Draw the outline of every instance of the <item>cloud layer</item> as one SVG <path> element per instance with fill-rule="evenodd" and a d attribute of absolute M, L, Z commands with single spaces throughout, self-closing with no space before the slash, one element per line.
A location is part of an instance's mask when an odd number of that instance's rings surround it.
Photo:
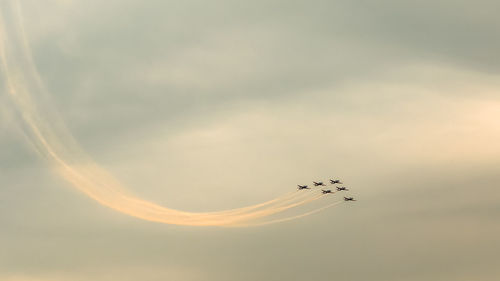
<path fill-rule="evenodd" d="M 357 206 L 343 207 L 289 223 L 250 230 L 194 230 L 143 223 L 111 212 L 65 188 L 66 184 L 53 177 L 22 142 L 13 115 L 2 110 L 0 222 L 2 226 L 0 240 L 7 250 L 0 254 L 0 277 L 21 276 L 37 280 L 51 278 L 109 280 L 123 275 L 124 280 L 144 280 L 144 268 L 154 273 L 150 281 L 177 271 L 179 280 L 331 280 L 332 275 L 341 280 L 496 280 L 498 275 L 498 207 L 499 111 L 498 58 L 500 22 L 494 12 L 499 8 L 495 1 L 421 1 L 417 3 L 382 1 L 376 4 L 359 1 L 254 1 L 250 3 L 186 1 L 180 4 L 169 1 L 108 1 L 104 3 L 92 1 L 21 1 L 37 68 L 51 93 L 54 105 L 87 153 L 140 196 L 159 204 L 199 211 L 250 205 L 285 193 L 296 184 L 338 175 L 345 180 L 359 199 Z"/>

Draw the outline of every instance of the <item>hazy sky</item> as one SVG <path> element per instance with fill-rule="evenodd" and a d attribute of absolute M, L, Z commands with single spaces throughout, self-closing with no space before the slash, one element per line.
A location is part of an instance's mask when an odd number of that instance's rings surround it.
<path fill-rule="evenodd" d="M 54 106 L 85 151 L 137 195 L 165 206 L 190 211 L 208 211 L 239 207 L 268 200 L 315 180 L 341 177 L 359 202 L 344 204 L 308 217 L 279 224 L 250 228 L 191 227 L 161 224 L 140 220 L 104 207 L 84 195 L 54 173 L 53 168 L 33 151 L 21 133 L 21 123 L 2 83 L 0 105 L 0 279 L 9 281 L 124 280 L 215 280 L 372 280 L 377 281 L 498 280 L 500 273 L 500 75 L 500 5 L 498 1 L 245 1 L 19 0 L 35 63 L 49 92 Z M 0 2 L 5 25 L 9 25 L 10 0 Z M 317 202 L 318 206 L 341 195 L 336 194 Z"/>

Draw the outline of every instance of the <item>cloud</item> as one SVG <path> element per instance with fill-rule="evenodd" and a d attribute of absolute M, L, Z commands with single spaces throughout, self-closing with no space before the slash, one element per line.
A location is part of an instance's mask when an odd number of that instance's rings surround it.
<path fill-rule="evenodd" d="M 499 20 L 495 13 L 499 4 L 493 1 L 421 1 L 417 3 L 381 0 L 375 4 L 362 1 L 258 1 L 239 3 L 228 1 L 205 2 L 137 1 L 22 1 L 37 66 L 53 96 L 55 106 L 86 151 L 137 194 L 158 203 L 199 211 L 253 204 L 286 192 L 297 183 L 339 175 L 347 181 L 359 203 L 285 224 L 250 230 L 195 230 L 144 223 L 113 213 L 64 189 L 64 183 L 49 177 L 14 135 L 5 130 L 1 139 L 2 209 L 0 220 L 4 230 L 0 237 L 9 250 L 1 256 L 2 271 L 27 272 L 36 268 L 43 272 L 62 271 L 65 278 L 81 276 L 71 268 L 102 263 L 103 274 L 91 275 L 98 280 L 107 280 L 106 271 L 114 276 L 113 262 L 122 265 L 149 263 L 161 277 L 166 263 L 199 270 L 212 280 L 332 279 L 415 280 L 472 279 L 482 272 L 481 278 L 494 280 L 498 256 L 494 251 L 499 230 L 495 227 L 499 152 L 498 46 Z M 124 268 L 124 276 L 135 280 L 142 273 Z M 12 127 L 11 119 L 4 118 L 3 127 Z M 31 274 L 35 278 L 52 274 Z"/>

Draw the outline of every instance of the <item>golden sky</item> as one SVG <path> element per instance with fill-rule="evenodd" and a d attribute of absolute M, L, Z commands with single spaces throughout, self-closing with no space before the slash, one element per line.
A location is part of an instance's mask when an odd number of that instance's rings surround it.
<path fill-rule="evenodd" d="M 422 1 L 418 2 L 384 1 L 370 4 L 362 1 L 183 1 L 61 1 L 7 0 L 0 3 L 2 68 L 0 107 L 0 239 L 0 279 L 12 281 L 30 280 L 333 280 L 498 280 L 498 241 L 500 144 L 500 61 L 498 56 L 500 23 L 494 11 L 500 7 L 495 1 Z M 300 184 L 340 177 L 359 201 L 279 224 L 237 229 L 172 225 L 181 221 L 190 224 L 230 224 L 243 215 L 259 216 L 304 199 L 308 204 L 281 217 L 299 215 L 335 202 L 342 194 L 309 202 L 307 195 L 290 201 L 286 196 Z M 284 201 L 258 214 L 249 209 L 205 215 L 210 212 L 250 206 L 278 198 Z M 137 219 L 165 218 L 165 207 L 169 207 L 167 225 Z M 172 209 L 199 213 L 203 217 L 172 213 Z"/>

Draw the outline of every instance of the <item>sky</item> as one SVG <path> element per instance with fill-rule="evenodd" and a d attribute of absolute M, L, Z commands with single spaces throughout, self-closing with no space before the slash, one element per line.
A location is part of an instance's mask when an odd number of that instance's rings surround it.
<path fill-rule="evenodd" d="M 500 20 L 496 14 L 500 7 L 498 1 L 270 1 L 152 1 L 8 0 L 0 2 L 3 50 L 12 67 L 11 81 L 18 81 L 18 74 L 31 72 L 29 60 L 14 43 L 21 42 L 15 16 L 21 17 L 33 63 L 46 90 L 44 98 L 38 90 L 30 92 L 40 109 L 40 115 L 72 135 L 59 141 L 65 146 L 74 139 L 85 154 L 134 194 L 162 206 L 196 212 L 225 210 L 261 203 L 295 190 L 297 184 L 311 184 L 313 180 L 342 179 L 358 202 L 342 204 L 302 218 L 269 225 L 238 228 L 172 225 L 142 220 L 107 207 L 87 196 L 62 177 L 54 163 L 38 155 L 27 133 L 21 110 L 8 92 L 8 76 L 3 67 L 0 96 L 0 279 L 9 281 L 112 280 L 243 280 L 497 280 L 500 275 L 500 224 L 500 145 Z M 334 194 L 307 204 L 308 211 L 336 201 L 344 194 Z M 70 152 L 64 158 L 78 164 L 79 156 Z"/>

